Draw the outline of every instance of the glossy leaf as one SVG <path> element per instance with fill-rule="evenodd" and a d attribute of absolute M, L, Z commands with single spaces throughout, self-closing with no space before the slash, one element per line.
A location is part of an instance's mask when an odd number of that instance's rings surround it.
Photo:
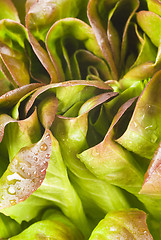
<path fill-rule="evenodd" d="M 9 216 L 20 224 L 21 224 L 25 221 L 29 222 L 30 221 L 33 219 L 36 219 L 44 209 L 44 207 L 53 207 L 53 205 L 51 202 L 51 201 L 41 198 L 37 197 L 32 194 L 24 201 L 22 201 L 18 203 L 15 205 L 10 206 L 9 208 L 5 208 L 0 211 L 7 216 Z"/>
<path fill-rule="evenodd" d="M 110 123 L 111 123 L 116 114 L 121 106 L 130 99 L 136 97 L 137 97 L 141 94 L 144 89 L 145 85 L 142 81 L 137 81 L 137 82 L 133 84 L 129 87 L 123 91 L 119 93 L 119 95 L 115 98 L 111 100 L 111 101 L 104 104 L 105 105 L 105 109 L 107 116 L 108 119 Z M 122 89 L 122 85 L 120 83 L 119 87 L 120 86 L 120 84 Z"/>
<path fill-rule="evenodd" d="M 120 146 L 120 145 L 116 143 L 112 140 L 114 128 L 117 123 L 130 107 L 131 107 L 135 100 L 134 98 L 122 105 L 115 117 L 103 141 L 95 146 L 84 151 L 79 154 L 78 156 L 80 159 L 93 174 L 99 178 L 108 182 L 115 185 L 125 189 L 133 193 L 137 193 L 140 189 L 143 181 L 143 175 L 142 171 L 137 163 L 131 154 Z M 130 176 L 128 175 L 130 171 Z"/>
<path fill-rule="evenodd" d="M 155 152 L 155 153 L 151 162 L 145 175 L 144 182 L 141 190 L 140 191 L 141 194 L 146 194 L 150 195 L 159 196 L 161 197 L 161 184 L 160 173 L 161 155 L 161 144 L 159 144 L 159 146 Z"/>
<path fill-rule="evenodd" d="M 28 8 L 27 15 L 27 21 L 28 21 L 27 25 L 29 29 L 30 32 L 39 40 L 45 41 L 45 39 L 46 35 L 50 28 L 57 20 L 68 17 L 76 17 L 79 13 L 79 12 L 84 5 L 80 0 L 76 0 L 74 3 L 72 0 L 67 0 L 59 1 L 51 0 L 43 1 L 45 0 L 43 0 L 37 1 L 27 1 L 27 10 Z M 66 11 L 62 11 L 65 7 Z"/>
<path fill-rule="evenodd" d="M 118 79 L 118 72 L 116 67 L 116 63 L 115 63 L 110 45 L 109 40 L 107 36 L 106 31 L 104 27 L 104 25 L 102 25 L 102 20 L 100 16 L 99 15 L 100 13 L 98 12 L 99 6 L 99 1 L 95 0 L 90 0 L 88 4 L 88 17 L 91 25 L 94 31 L 96 38 L 104 56 L 110 67 L 112 76 L 114 79 Z M 118 1 L 116 0 L 117 1 L 113 1 L 107 2 L 107 7 L 109 8 L 110 5 L 112 5 Z M 104 12 L 106 5 L 104 4 L 102 4 L 103 7 L 103 14 L 105 11 Z M 101 2 L 102 3 L 102 0 Z M 102 16 L 102 13 L 101 14 Z"/>
<path fill-rule="evenodd" d="M 66 78 L 65 72 L 69 70 L 71 66 L 69 66 L 70 62 L 70 59 L 73 55 L 76 50 L 84 48 L 85 49 L 91 52 L 97 56 L 98 57 L 103 58 L 103 56 L 96 39 L 93 31 L 91 27 L 82 21 L 78 19 L 74 18 L 66 18 L 58 21 L 53 25 L 48 33 L 46 40 L 46 43 L 49 54 L 50 55 L 56 69 L 58 77 L 61 80 L 59 81 L 70 80 L 70 78 Z"/>
<path fill-rule="evenodd" d="M 153 12 L 159 15 L 160 17 L 161 15 L 161 4 L 159 0 L 146 0 L 148 8 L 148 10 Z"/>
<path fill-rule="evenodd" d="M 1 209 L 14 205 L 21 201 L 23 201 L 31 195 L 42 183 L 45 177 L 47 167 L 51 152 L 51 139 L 47 130 L 41 140 L 37 143 L 29 147 L 25 147 L 18 152 L 9 165 L 7 169 L 3 175 L 0 180 L 1 196 L 1 200 L 0 205 Z"/>
<path fill-rule="evenodd" d="M 105 212 L 115 209 L 120 209 L 123 205 L 125 208 L 129 207 L 128 203 L 125 198 L 122 192 L 117 188 L 97 178 L 87 169 L 83 163 L 82 164 L 76 154 L 80 153 L 84 149 L 88 148 L 86 137 L 88 128 L 88 115 L 89 111 L 95 108 L 100 103 L 101 98 L 97 96 L 94 103 L 92 98 L 91 101 L 91 105 L 87 104 L 90 100 L 85 103 L 81 109 L 80 114 L 82 113 L 82 115 L 73 118 L 60 116 L 56 116 L 55 120 L 51 128 L 52 131 L 55 137 L 58 139 L 62 153 L 63 158 L 69 170 L 70 178 L 81 198 L 86 211 L 90 217 L 95 223 L 93 212 L 98 216 L 98 220 Z M 99 191 L 95 190 L 99 188 Z M 115 199 L 113 196 L 115 193 Z"/>
<path fill-rule="evenodd" d="M 41 86 L 41 84 L 35 83 L 27 85 L 26 85 L 19 88 L 17 88 L 13 90 L 9 91 L 4 94 L 0 96 L 0 109 L 6 110 L 7 109 L 11 109 L 17 102 L 18 101 L 25 95 L 31 91 Z"/>
<path fill-rule="evenodd" d="M 138 32 L 137 33 L 137 34 L 140 40 L 141 48 L 137 58 L 133 65 L 132 65 L 130 69 L 128 67 L 128 70 L 121 80 L 119 81 L 122 87 L 129 87 L 131 84 L 131 82 L 147 79 L 153 76 L 155 72 L 157 72 L 160 68 L 160 49 L 158 50 L 151 42 L 149 38 L 148 38 L 145 34 L 143 38 L 140 36 Z"/>
<path fill-rule="evenodd" d="M 137 16 L 137 21 L 139 25 L 143 30 L 149 37 L 154 45 L 158 47 L 159 47 L 160 43 L 161 36 L 161 32 L 160 28 L 161 24 L 161 17 L 154 13 L 149 11 L 141 11 L 139 12 L 138 12 L 136 16 Z"/>
<path fill-rule="evenodd" d="M 20 149 L 24 147 L 34 143 L 41 139 L 41 130 L 40 125 L 36 111 L 34 111 L 32 115 L 29 117 L 23 120 L 17 120 L 17 121 L 11 118 L 6 119 L 6 116 L 1 115 L 1 119 L 8 120 L 4 122 L 2 122 L 3 132 L 4 130 L 5 127 L 4 138 L 4 144 L 7 146 L 10 162 Z M 4 135 L 1 135 L 1 139 L 2 137 Z M 15 140 L 15 135 L 17 136 Z"/>
<path fill-rule="evenodd" d="M 42 0 L 40 1 L 27 1 L 26 7 L 27 9 L 26 22 L 26 26 L 28 30 L 28 34 L 30 41 L 31 44 L 35 52 L 42 64 L 48 72 L 51 78 L 51 82 L 60 82 L 61 80 L 56 74 L 55 67 L 52 63 L 50 59 L 46 50 L 45 44 L 44 44 L 47 33 L 52 25 L 57 21 L 60 19 L 67 17 L 75 17 L 80 14 L 81 16 L 85 15 L 84 6 L 85 8 L 87 4 L 86 2 L 88 1 L 84 1 L 76 0 L 77 1 L 66 0 L 60 1 L 50 0 L 46 1 Z M 63 10 L 65 7 L 66 11 Z M 87 17 L 85 16 L 85 20 Z"/>
<path fill-rule="evenodd" d="M 38 114 L 41 122 L 44 127 L 44 128 L 48 128 L 48 130 L 51 126 L 55 118 L 55 113 L 56 115 L 58 105 L 58 101 L 56 97 L 54 96 L 56 95 L 50 94 L 38 105 Z"/>
<path fill-rule="evenodd" d="M 102 91 L 111 91 L 112 89 L 110 86 L 102 81 L 94 81 L 80 80 L 77 80 L 73 81 L 68 81 L 61 83 L 56 83 L 41 87 L 33 94 L 27 103 L 25 107 L 26 115 L 33 105 L 37 97 L 41 95 L 49 90 L 51 90 L 56 93 L 56 96 L 61 103 L 59 108 L 61 112 L 63 112 L 70 108 L 76 102 L 81 100 L 85 100 L 93 96 L 94 92 L 98 93 L 97 92 L 99 88 Z M 69 93 L 70 90 L 70 95 Z"/>
<path fill-rule="evenodd" d="M 89 236 L 90 228 L 89 224 L 87 220 L 83 209 L 82 204 L 76 192 L 70 182 L 68 178 L 67 172 L 61 153 L 60 149 L 59 144 L 52 134 L 48 129 L 41 141 L 44 141 L 43 138 L 48 139 L 46 140 L 51 142 L 47 146 L 47 142 L 45 147 L 44 143 L 37 148 L 41 147 L 43 151 L 38 152 L 31 148 L 32 152 L 32 158 L 30 162 L 26 162 L 27 158 L 23 163 L 22 160 L 19 164 L 22 169 L 20 173 L 23 178 L 24 174 L 27 178 L 27 173 L 30 175 L 26 181 L 32 181 L 31 186 L 28 190 L 32 194 L 26 198 L 22 199 L 23 195 L 22 193 L 21 198 L 21 202 L 16 202 L 17 204 L 8 208 L 2 210 L 2 212 L 20 222 L 24 221 L 24 220 L 28 221 L 37 216 L 41 211 L 47 207 L 55 206 L 59 207 L 68 218 L 87 236 Z M 45 154 L 41 162 L 39 158 L 39 154 L 43 152 Z M 17 171 L 13 177 L 17 178 L 16 177 L 19 172 Z M 30 169 L 34 169 L 34 172 L 28 170 Z M 19 151 L 23 151 L 24 147 Z M 30 195 L 26 191 L 25 195 L 26 194 Z M 40 168 L 40 172 L 36 172 L 39 170 Z M 26 212 L 26 206 L 28 207 Z M 39 141 L 36 146 L 36 149 Z M 11 174 L 8 176 L 12 176 Z M 49 164 L 46 163 L 49 162 Z M 31 203 L 34 202 L 34 204 Z"/>
<path fill-rule="evenodd" d="M 112 78 L 111 77 L 111 76 L 108 65 L 106 63 L 102 58 L 100 58 L 88 51 L 86 50 L 80 49 L 76 51 L 71 59 L 71 69 L 72 69 L 71 73 L 74 79 L 83 79 L 92 80 L 88 78 L 93 78 L 93 80 L 102 80 L 105 81 Z"/>
<path fill-rule="evenodd" d="M 154 76 L 145 88 L 143 92 L 140 96 L 137 102 L 134 112 L 127 129 L 125 132 L 117 141 L 119 143 L 127 149 L 149 159 L 151 159 L 160 141 L 161 132 L 160 121 L 160 107 L 161 103 L 159 95 L 161 85 L 160 82 L 160 77 L 161 73 L 159 70 Z"/>
<path fill-rule="evenodd" d="M 20 22 L 17 11 L 12 1 L 10 0 L 1 0 L 0 3 L 1 12 L 0 15 L 0 20 L 3 19 L 9 19 L 13 20 L 17 22 Z"/>
<path fill-rule="evenodd" d="M 127 240 L 131 239 L 132 240 L 136 239 L 141 240 L 153 240 L 153 238 L 148 229 L 146 222 L 146 214 L 142 211 L 141 211 L 133 209 L 132 210 L 124 211 L 120 211 L 116 212 L 108 213 L 105 217 L 97 226 L 93 231 L 89 239 L 90 240 L 102 239 L 104 240 L 123 239 Z"/>
<path fill-rule="evenodd" d="M 8 70 L 12 76 L 14 81 L 18 86 L 22 86 L 27 84 L 30 82 L 30 78 L 28 70 L 28 64 L 27 57 L 25 51 L 25 41 L 27 41 L 27 35 L 26 31 L 24 27 L 18 23 L 10 20 L 9 19 L 5 19 L 0 21 L 0 52 L 2 60 L 6 66 Z"/>
<path fill-rule="evenodd" d="M 37 58 L 36 59 L 32 52 L 31 51 L 30 55 L 32 54 L 33 55 L 30 59 L 31 63 L 31 74 L 35 77 L 39 76 L 43 81 L 43 82 L 48 83 L 51 81 L 52 82 L 59 82 L 59 80 L 56 74 L 55 68 L 52 63 L 51 59 L 49 58 L 48 54 L 44 48 L 42 47 L 41 46 L 34 36 L 28 31 L 28 33 L 29 41 L 32 47 L 34 52 L 35 52 Z M 42 78 L 42 76 L 40 76 L 40 71 L 39 73 L 40 66 L 41 66 L 41 70 L 43 65 L 44 68 L 42 72 L 45 73 L 43 77 L 45 76 L 45 79 Z M 33 68 L 32 65 L 32 59 L 33 57 L 33 60 L 36 60 L 37 64 L 36 65 L 36 69 L 35 71 L 34 61 L 33 63 Z M 45 69 L 46 71 L 46 72 L 44 71 Z M 48 75 L 46 73 L 47 71 Z M 50 80 L 49 78 L 50 75 Z M 42 66 L 41 65 L 42 64 Z"/>
<path fill-rule="evenodd" d="M 124 64 L 125 58 L 127 54 L 127 50 L 129 55 L 131 54 L 132 48 L 130 45 L 131 42 L 128 35 L 130 35 L 129 32 L 129 25 L 131 20 L 139 6 L 139 2 L 138 0 L 128 1 L 124 0 L 122 1 L 118 1 L 114 8 L 110 13 L 109 15 L 107 33 L 111 47 L 112 47 L 112 51 L 115 57 L 117 64 L 117 68 L 119 69 L 119 73 Z M 117 37 L 120 40 L 116 41 Z M 121 18 L 121 21 L 118 20 Z"/>
<path fill-rule="evenodd" d="M 68 178 L 66 167 L 64 163 L 60 147 L 58 142 L 54 136 L 50 133 L 52 143 L 51 144 L 51 155 L 49 165 L 47 169 L 46 176 L 40 188 L 36 191 L 34 192 L 34 196 L 44 199 L 49 200 L 53 203 L 51 204 L 58 206 L 67 217 L 86 235 L 84 236 L 89 236 L 90 230 L 89 224 L 86 217 L 80 200 L 79 197 L 71 184 Z"/>
<path fill-rule="evenodd" d="M 63 223 L 55 220 L 56 221 L 46 220 L 42 220 L 44 221 L 39 221 L 33 224 L 28 228 L 18 235 L 11 238 L 9 239 L 14 240 L 27 239 L 29 240 L 36 239 L 34 240 L 43 239 L 49 238 L 47 239 L 64 240 L 83 240 L 83 238 L 79 232 L 76 228 L 71 229 L 70 227 Z"/>

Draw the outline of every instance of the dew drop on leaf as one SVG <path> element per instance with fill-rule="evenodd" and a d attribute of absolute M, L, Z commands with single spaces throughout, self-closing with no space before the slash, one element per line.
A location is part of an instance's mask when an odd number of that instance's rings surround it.
<path fill-rule="evenodd" d="M 47 133 L 46 138 L 49 138 L 50 136 L 50 134 L 48 134 Z"/>
<path fill-rule="evenodd" d="M 50 154 L 46 154 L 45 158 L 46 157 L 48 160 L 50 158 Z"/>
<path fill-rule="evenodd" d="M 41 152 L 42 151 L 46 151 L 48 147 L 47 147 L 46 143 L 43 143 L 40 147 Z"/>
<path fill-rule="evenodd" d="M 10 203 L 11 205 L 15 205 L 16 204 L 16 200 L 14 199 L 9 201 L 11 202 Z"/>
<path fill-rule="evenodd" d="M 12 174 L 7 176 L 7 179 L 9 182 L 14 181 L 14 182 L 23 180 L 24 178 L 19 174 L 15 172 L 15 173 Z"/>
<path fill-rule="evenodd" d="M 36 157 L 32 158 L 36 161 L 38 161 L 38 158 Z"/>
<path fill-rule="evenodd" d="M 14 187 L 10 186 L 7 190 L 9 194 L 14 195 L 16 192 Z"/>

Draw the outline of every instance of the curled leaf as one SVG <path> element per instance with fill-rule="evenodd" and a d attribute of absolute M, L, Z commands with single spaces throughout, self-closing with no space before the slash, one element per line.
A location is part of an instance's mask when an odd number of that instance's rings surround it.
<path fill-rule="evenodd" d="M 121 137 L 117 139 L 118 144 L 119 143 L 127 149 L 149 159 L 151 159 L 160 141 L 161 132 L 160 119 L 161 115 L 160 111 L 161 105 L 161 100 L 159 94 L 161 87 L 160 77 L 161 75 L 161 71 L 158 71 L 153 77 L 147 85 L 137 101 L 135 109 L 126 131 Z"/>
<path fill-rule="evenodd" d="M 17 22 L 20 22 L 17 11 L 12 1 L 10 0 L 1 0 L 0 3 L 1 12 L 0 15 L 0 19 L 9 19 L 13 20 Z"/>
<path fill-rule="evenodd" d="M 148 229 L 146 222 L 146 213 L 142 211 L 134 209 L 131 209 L 131 210 L 108 213 L 105 217 L 96 227 L 93 231 L 89 239 L 89 240 L 93 240 L 102 239 L 107 240 L 120 239 L 129 240 L 129 239 L 133 240 L 137 239 L 138 240 L 153 240 L 153 238 Z"/>
<path fill-rule="evenodd" d="M 139 193 L 142 194 L 146 194 L 156 196 L 161 196 L 161 177 L 160 179 L 161 171 L 161 167 L 160 169 L 161 163 L 161 143 L 160 143 L 157 149 L 154 154 L 153 159 L 152 159 L 147 171 L 144 178 L 144 182 L 142 188 Z"/>
<path fill-rule="evenodd" d="M 98 57 L 103 58 L 103 56 L 100 48 L 95 37 L 93 30 L 91 27 L 82 21 L 78 19 L 74 18 L 66 18 L 58 21 L 52 26 L 47 35 L 46 42 L 47 48 L 50 56 L 56 69 L 58 76 L 58 77 L 61 81 L 73 79 L 72 74 L 71 64 L 70 62 L 72 57 L 76 50 L 81 49 L 85 49 L 91 52 L 97 56 Z M 68 73 L 67 75 L 65 74 Z"/>
<path fill-rule="evenodd" d="M 31 82 L 31 84 L 23 86 L 19 88 L 14 89 L 14 90 L 9 91 L 4 94 L 0 96 L 0 109 L 6 110 L 7 109 L 11 109 L 17 102 L 19 100 L 26 94 L 35 89 L 43 85 L 39 84 L 40 83 L 34 83 L 32 84 Z"/>
<path fill-rule="evenodd" d="M 128 101 L 122 105 L 115 117 L 103 141 L 93 147 L 81 152 L 78 156 L 80 159 L 93 174 L 99 178 L 117 186 L 119 186 L 133 193 L 137 193 L 140 189 L 143 181 L 143 175 L 142 171 L 133 157 L 129 152 L 124 149 L 112 139 L 114 134 L 114 128 L 120 120 L 121 118 L 132 105 L 136 98 L 133 98 Z M 128 175 L 130 171 L 130 176 Z M 128 114 L 127 116 L 126 118 L 128 118 Z"/>
<path fill-rule="evenodd" d="M 13 159 L 9 165 L 7 169 L 3 175 L 0 180 L 1 197 L 0 206 L 1 209 L 17 204 L 19 202 L 23 201 L 29 197 L 42 183 L 45 177 L 51 152 L 51 140 L 49 132 L 46 130 L 41 140 L 37 143 L 29 147 L 25 147 L 20 150 Z"/>
<path fill-rule="evenodd" d="M 20 24 L 14 21 L 8 19 L 4 19 L 0 21 L 0 52 L 2 60 L 13 78 L 14 82 L 19 86 L 22 86 L 27 84 L 30 82 L 30 78 L 28 70 L 28 61 L 27 56 L 25 50 L 25 43 L 27 40 L 27 34 L 26 30 L 23 25 Z"/>

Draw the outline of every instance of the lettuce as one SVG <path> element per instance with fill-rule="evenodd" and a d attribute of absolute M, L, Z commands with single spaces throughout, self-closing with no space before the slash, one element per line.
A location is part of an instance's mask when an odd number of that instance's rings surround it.
<path fill-rule="evenodd" d="M 83 240 L 90 239 L 161 239 L 161 211 L 160 150 L 161 146 L 160 105 L 161 49 L 160 41 L 161 33 L 160 29 L 161 21 L 161 2 L 156 0 L 82 0 L 63 0 L 59 1 L 51 0 L 26 0 L 21 1 L 13 0 L 0 0 L 0 154 L 0 239 L 41 239 L 52 238 L 60 240 L 71 239 Z"/>

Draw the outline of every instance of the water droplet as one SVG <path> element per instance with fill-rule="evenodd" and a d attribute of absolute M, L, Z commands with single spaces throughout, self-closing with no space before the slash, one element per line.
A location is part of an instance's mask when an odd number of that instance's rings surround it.
<path fill-rule="evenodd" d="M 28 171 L 27 175 L 30 179 L 31 176 L 31 173 L 29 172 Z"/>
<path fill-rule="evenodd" d="M 1 194 L 1 199 L 4 200 L 4 196 L 2 195 Z"/>
<path fill-rule="evenodd" d="M 24 166 L 22 167 L 21 165 L 20 169 L 24 172 L 25 168 Z"/>
<path fill-rule="evenodd" d="M 111 228 L 110 226 L 110 231 L 113 231 L 111 232 L 116 231 L 116 228 L 112 226 Z"/>
<path fill-rule="evenodd" d="M 9 201 L 11 202 L 10 203 L 11 205 L 15 205 L 16 204 L 16 200 L 14 199 Z"/>
<path fill-rule="evenodd" d="M 36 161 L 38 161 L 38 157 L 34 157 L 32 158 Z"/>
<path fill-rule="evenodd" d="M 21 181 L 25 179 L 19 174 L 15 172 L 15 173 L 12 174 L 7 176 L 7 179 L 9 182 L 14 181 Z"/>
<path fill-rule="evenodd" d="M 134 121 L 134 124 L 135 128 L 139 125 Z"/>
<path fill-rule="evenodd" d="M 41 174 L 42 173 L 46 171 L 46 168 L 45 168 L 41 170 Z"/>
<path fill-rule="evenodd" d="M 44 142 L 40 147 L 41 152 L 42 151 L 46 151 L 48 147 L 47 146 Z"/>
<path fill-rule="evenodd" d="M 16 192 L 14 187 L 12 186 L 10 186 L 7 190 L 9 194 L 14 195 Z"/>
<path fill-rule="evenodd" d="M 36 152 L 35 155 L 38 155 L 38 152 Z"/>
<path fill-rule="evenodd" d="M 19 186 L 18 185 L 17 190 L 21 190 L 21 187 Z"/>
<path fill-rule="evenodd" d="M 49 138 L 50 136 L 49 132 L 46 136 L 46 138 Z"/>
<path fill-rule="evenodd" d="M 50 159 L 50 154 L 46 154 L 45 158 L 46 157 L 48 159 Z"/>

